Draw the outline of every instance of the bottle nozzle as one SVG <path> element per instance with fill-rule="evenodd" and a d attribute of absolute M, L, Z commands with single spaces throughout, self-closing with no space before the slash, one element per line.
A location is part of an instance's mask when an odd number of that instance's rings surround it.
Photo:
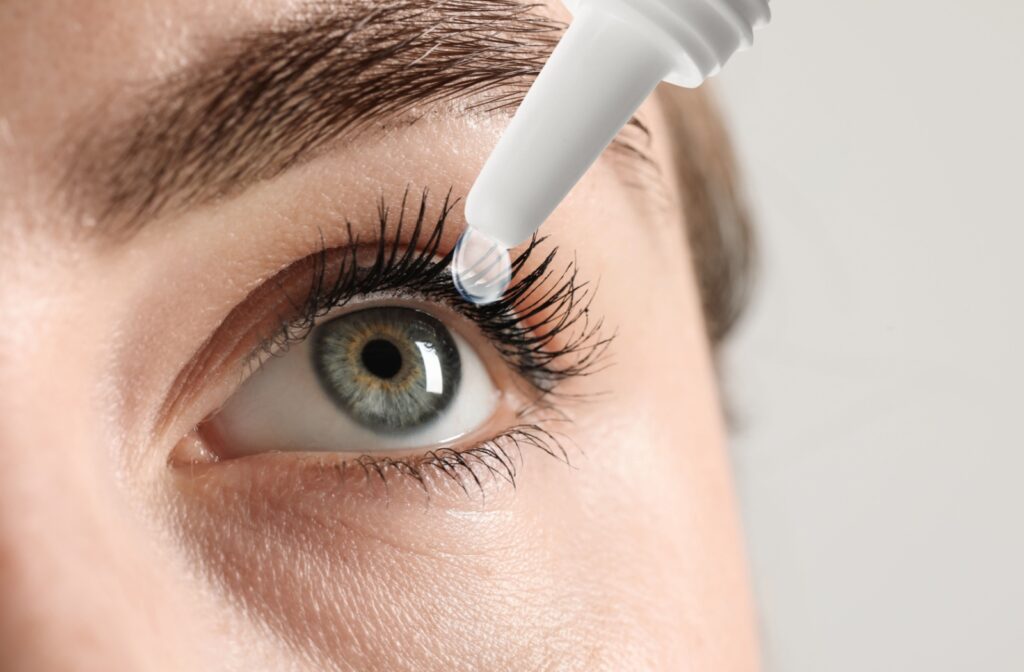
<path fill-rule="evenodd" d="M 574 0 L 570 5 L 579 8 L 575 19 L 552 54 L 482 170 L 468 196 L 465 211 L 468 229 L 458 248 L 453 273 L 466 298 L 481 304 L 478 295 L 493 301 L 496 276 L 490 262 L 530 238 L 555 209 L 663 79 L 686 86 L 697 86 L 737 51 L 749 44 L 754 25 L 768 18 L 768 0 Z"/>
<path fill-rule="evenodd" d="M 511 262 L 508 249 L 504 244 L 471 227 L 461 237 L 457 245 L 452 262 L 452 273 L 455 286 L 465 299 L 480 305 L 496 302 L 503 295 L 511 280 Z"/>

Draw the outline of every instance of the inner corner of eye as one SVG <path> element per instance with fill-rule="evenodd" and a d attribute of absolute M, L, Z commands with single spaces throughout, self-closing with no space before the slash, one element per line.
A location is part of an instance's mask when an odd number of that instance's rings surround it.
<path fill-rule="evenodd" d="M 404 305 L 380 305 L 355 309 L 320 323 L 304 340 L 291 346 L 284 354 L 270 359 L 248 378 L 202 427 L 212 452 L 222 460 L 269 452 L 373 454 L 406 452 L 454 446 L 483 433 L 498 414 L 504 393 L 485 363 L 487 356 L 467 339 L 428 312 Z"/>

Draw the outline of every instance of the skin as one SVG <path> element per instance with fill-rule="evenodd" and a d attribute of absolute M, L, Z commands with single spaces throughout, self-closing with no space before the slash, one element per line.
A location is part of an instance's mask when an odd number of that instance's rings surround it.
<path fill-rule="evenodd" d="M 330 465 L 346 456 L 277 454 L 214 462 L 195 427 L 216 412 L 238 388 L 244 362 L 226 345 L 212 347 L 228 362 L 181 386 L 175 381 L 233 309 L 282 268 L 316 251 L 321 230 L 329 247 L 346 243 L 340 227 L 322 229 L 323 222 L 351 220 L 360 231 L 371 232 L 379 198 L 395 203 L 406 189 L 465 194 L 508 118 L 456 115 L 433 109 L 418 123 L 372 134 L 220 201 L 164 218 L 123 244 L 99 246 L 89 240 L 81 212 L 59 194 L 67 154 L 59 145 L 69 124 L 115 94 L 125 82 L 159 79 L 187 61 L 200 34 L 237 31 L 287 15 L 296 2 L 0 1 L 0 307 L 0 484 L 0 670 L 680 670 L 747 671 L 758 669 L 753 620 L 714 372 L 673 183 L 665 120 L 654 100 L 640 114 L 652 131 L 651 155 L 661 168 L 631 187 L 637 168 L 612 155 L 603 157 L 544 228 L 563 268 L 575 256 L 582 281 L 601 282 L 590 310 L 617 334 L 609 352 L 610 368 L 566 383 L 560 392 L 591 396 L 587 402 L 556 402 L 573 422 L 561 425 L 571 465 L 524 448 L 516 488 L 488 475 L 469 493 L 440 474 L 428 477 L 429 495 L 409 480 L 338 479 Z M 462 324 L 488 361 L 497 385 L 514 388 L 486 341 Z M 458 207 L 444 246 L 451 247 L 462 224 Z M 480 433 L 496 433 L 509 423 L 500 413 Z"/>

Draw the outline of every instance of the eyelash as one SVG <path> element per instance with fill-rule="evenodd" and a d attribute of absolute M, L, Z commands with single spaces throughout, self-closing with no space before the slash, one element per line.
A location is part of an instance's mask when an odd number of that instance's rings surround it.
<path fill-rule="evenodd" d="M 448 448 L 432 450 L 417 458 L 401 459 L 365 455 L 342 463 L 336 467 L 341 475 L 354 470 L 360 470 L 365 478 L 377 477 L 384 485 L 393 474 L 411 478 L 429 495 L 428 481 L 431 473 L 438 473 L 454 482 L 468 495 L 472 484 L 483 494 L 485 490 L 478 468 L 483 468 L 490 475 L 504 480 L 515 488 L 518 469 L 524 447 L 532 447 L 566 464 L 570 464 L 568 454 L 559 435 L 536 424 L 524 424 L 511 427 L 498 436 L 465 451 Z"/>
<path fill-rule="evenodd" d="M 383 293 L 393 298 L 414 298 L 442 303 L 467 318 L 489 339 L 505 362 L 536 391 L 537 401 L 519 414 L 537 421 L 510 427 L 499 436 L 468 450 L 439 449 L 412 459 L 364 456 L 342 463 L 340 470 L 358 469 L 385 482 L 391 474 L 409 477 L 425 487 L 425 470 L 432 469 L 455 480 L 466 491 L 470 484 L 482 485 L 476 466 L 515 485 L 517 459 L 526 445 L 568 463 L 568 454 L 557 435 L 537 423 L 568 420 L 552 403 L 560 383 L 568 379 L 592 374 L 603 368 L 606 352 L 614 337 L 603 335 L 601 320 L 592 321 L 589 311 L 594 292 L 587 283 L 578 282 L 575 260 L 559 272 L 554 269 L 558 248 L 553 248 L 529 271 L 528 264 L 545 239 L 535 237 L 512 263 L 513 284 L 499 301 L 481 306 L 466 301 L 456 289 L 449 270 L 453 252 L 438 255 L 445 227 L 458 201 L 448 190 L 432 228 L 428 227 L 429 191 L 423 190 L 418 205 L 410 207 L 410 193 L 406 191 L 395 214 L 382 199 L 379 205 L 376 239 L 367 244 L 354 235 L 351 223 L 346 223 L 348 240 L 341 247 L 327 248 L 322 239 L 319 251 L 299 264 L 310 268 L 307 288 L 298 302 L 279 284 L 292 313 L 253 353 L 255 363 L 286 353 L 291 345 L 306 339 L 324 315 L 360 297 Z M 373 263 L 359 265 L 359 257 L 372 250 Z M 401 240 L 405 229 L 411 228 L 408 240 Z"/>
<path fill-rule="evenodd" d="M 409 192 L 403 196 L 395 223 L 391 224 L 392 214 L 384 200 L 379 204 L 377 237 L 371 244 L 375 256 L 372 264 L 359 266 L 357 255 L 366 248 L 346 222 L 348 241 L 339 248 L 329 249 L 321 242 L 321 249 L 309 259 L 310 280 L 301 302 L 285 294 L 294 316 L 283 320 L 277 332 L 263 342 L 255 355 L 273 356 L 285 353 L 291 344 L 305 340 L 322 317 L 360 297 L 384 292 L 394 297 L 418 298 L 446 305 L 473 322 L 497 349 L 502 358 L 544 397 L 554 393 L 560 381 L 597 372 L 612 338 L 602 335 L 602 321 L 591 322 L 590 305 L 594 294 L 587 283 L 579 283 L 574 261 L 558 274 L 553 267 L 559 248 L 554 248 L 528 273 L 524 270 L 545 239 L 535 237 L 512 263 L 513 283 L 501 300 L 482 306 L 467 301 L 458 293 L 449 271 L 453 252 L 438 254 L 446 223 L 457 202 L 448 191 L 430 233 L 424 233 L 429 209 L 429 191 L 421 194 L 408 242 L 401 239 L 409 208 Z"/>

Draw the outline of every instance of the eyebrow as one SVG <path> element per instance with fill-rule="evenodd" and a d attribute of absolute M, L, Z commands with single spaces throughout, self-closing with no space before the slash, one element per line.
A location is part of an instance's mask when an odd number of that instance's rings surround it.
<path fill-rule="evenodd" d="M 536 11 L 540 5 L 511 0 L 400 0 L 389 2 L 331 0 L 306 6 L 303 15 L 275 27 L 260 29 L 216 43 L 200 60 L 133 96 L 134 115 L 108 129 L 90 129 L 82 142 L 72 143 L 71 165 L 63 184 L 74 203 L 82 203 L 98 231 L 121 238 L 162 214 L 185 210 L 223 196 L 238 194 L 254 183 L 272 178 L 339 142 L 398 120 L 413 121 L 434 105 L 457 98 L 465 99 L 465 110 L 483 113 L 516 108 L 562 33 L 565 25 Z M 643 151 L 625 142 L 630 154 L 643 155 Z"/>

